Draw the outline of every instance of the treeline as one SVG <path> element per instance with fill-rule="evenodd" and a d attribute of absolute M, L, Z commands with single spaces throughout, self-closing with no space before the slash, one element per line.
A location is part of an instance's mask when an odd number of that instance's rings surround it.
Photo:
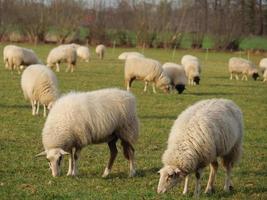
<path fill-rule="evenodd" d="M 102 42 L 108 45 L 131 46 L 140 46 L 162 48 L 179 48 L 184 37 L 191 37 L 191 48 L 202 48 L 203 42 L 206 37 L 212 40 L 214 49 L 238 49 L 242 38 L 253 35 L 262 36 L 267 36 L 267 0 L 163 0 L 159 1 L 155 0 L 92 0 L 88 1 L 84 0 L 0 0 L 0 40 L 22 40 L 36 43 L 41 42 L 53 42 L 64 43 L 73 41 L 82 43 L 95 44 Z"/>

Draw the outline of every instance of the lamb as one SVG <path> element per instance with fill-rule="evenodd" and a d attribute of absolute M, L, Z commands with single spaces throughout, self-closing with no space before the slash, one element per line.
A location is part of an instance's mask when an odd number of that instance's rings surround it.
<path fill-rule="evenodd" d="M 239 74 L 242 74 L 242 79 L 240 80 L 248 80 L 247 75 L 252 76 L 255 81 L 259 76 L 258 71 L 254 64 L 250 61 L 245 59 L 236 57 L 233 57 L 229 59 L 229 63 L 228 67 L 230 74 L 230 80 L 234 79 L 233 78 L 233 75 L 235 75 L 236 80 L 239 80 Z"/>
<path fill-rule="evenodd" d="M 180 65 L 173 63 L 168 62 L 164 64 L 163 64 L 162 68 L 163 68 L 166 74 L 167 74 L 171 81 L 171 85 L 173 89 L 175 88 L 178 92 L 180 94 L 184 91 L 186 82 L 187 82 L 187 77 L 186 77 L 184 68 Z"/>
<path fill-rule="evenodd" d="M 104 177 L 108 176 L 111 170 L 112 166 L 117 154 L 116 142 L 120 138 L 125 158 L 129 160 L 130 168 L 130 177 L 135 176 L 134 149 L 134 143 L 137 141 L 139 132 L 139 124 L 136 112 L 136 104 L 135 97 L 128 92 L 114 88 L 110 88 L 89 92 L 72 92 L 58 99 L 49 114 L 45 123 L 42 133 L 42 140 L 45 151 L 44 151 L 36 156 L 46 156 L 49 162 L 50 167 L 52 171 L 52 175 L 56 176 L 60 175 L 60 163 L 64 155 L 70 155 L 69 160 L 69 169 L 67 175 L 76 176 L 77 174 L 77 162 L 82 148 L 90 144 L 108 143 L 110 151 L 110 158 L 102 176 Z"/>
<path fill-rule="evenodd" d="M 200 188 L 200 181 L 203 168 L 210 164 L 210 170 L 211 168 L 209 179 L 205 192 L 209 193 L 213 191 L 215 178 L 218 166 L 217 157 L 222 157 L 222 163 L 226 170 L 226 176 L 224 190 L 228 191 L 233 189 L 231 178 L 232 167 L 240 158 L 242 151 L 243 123 L 243 116 L 241 110 L 233 101 L 225 99 L 211 99 L 209 100 L 203 100 L 198 102 L 181 113 L 175 122 L 171 130 L 168 141 L 168 146 L 163 155 L 162 160 L 164 167 L 159 171 L 160 177 L 157 192 L 159 193 L 163 193 L 174 186 L 191 173 L 195 173 L 196 178 L 195 197 L 199 198 Z M 188 179 L 186 179 L 184 193 L 187 192 Z"/>
<path fill-rule="evenodd" d="M 145 82 L 144 93 L 145 91 L 146 93 L 147 89 L 148 82 L 153 82 L 152 86 L 153 88 L 153 92 L 156 93 L 155 85 L 159 88 L 163 90 L 165 92 L 169 92 L 170 86 L 170 80 L 168 76 L 165 73 L 159 62 L 155 60 L 147 58 L 129 58 L 131 59 L 126 59 L 125 66 L 125 81 L 127 88 L 128 92 L 130 89 L 132 83 L 135 79 L 140 80 L 144 80 Z"/>
<path fill-rule="evenodd" d="M 101 44 L 97 46 L 95 52 L 96 50 L 96 53 L 102 61 L 104 58 L 105 53 L 106 49 L 106 47 L 102 44 Z"/>
<path fill-rule="evenodd" d="M 4 62 L 6 70 L 7 69 L 14 70 L 18 70 L 19 74 L 21 70 L 22 70 L 27 66 L 31 65 L 32 64 L 42 64 L 41 60 L 40 60 L 34 52 L 33 50 L 13 45 L 8 45 L 4 47 L 3 54 Z"/>
<path fill-rule="evenodd" d="M 181 60 L 181 64 L 182 64 L 185 70 L 186 75 L 188 79 L 188 84 L 191 85 L 199 85 L 200 79 L 201 67 L 199 59 L 197 57 L 190 55 L 184 55 Z"/>
<path fill-rule="evenodd" d="M 142 54 L 138 52 L 124 52 L 120 54 L 118 58 L 120 60 L 125 60 L 129 58 L 133 58 L 140 57 L 144 58 L 145 56 Z"/>
<path fill-rule="evenodd" d="M 50 70 L 47 66 L 39 64 L 34 64 L 36 65 L 31 65 L 27 68 L 26 68 L 22 74 L 21 81 L 21 85 L 24 96 L 27 101 L 28 98 L 31 102 L 32 108 L 32 115 L 37 115 L 39 111 L 39 106 L 40 102 L 43 106 L 44 108 L 44 112 L 43 114 L 45 118 L 46 116 L 46 107 L 50 110 L 58 97 L 58 86 L 57 79 L 55 75 L 52 70 Z"/>
<path fill-rule="evenodd" d="M 52 49 L 49 53 L 48 57 L 47 58 L 47 66 L 52 67 L 50 68 L 54 67 L 55 64 L 56 66 L 56 71 L 59 72 L 60 70 L 59 64 L 62 62 L 66 62 L 68 65 L 68 66 L 66 70 L 67 73 L 70 69 L 72 73 L 73 72 L 76 65 L 77 57 L 75 46 L 71 44 L 67 44 L 69 45 L 61 45 Z"/>

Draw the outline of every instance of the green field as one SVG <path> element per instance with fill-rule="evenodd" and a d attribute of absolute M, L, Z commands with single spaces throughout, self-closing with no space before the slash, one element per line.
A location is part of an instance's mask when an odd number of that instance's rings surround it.
<path fill-rule="evenodd" d="M 232 99 L 241 107 L 244 115 L 245 132 L 244 143 L 244 154 L 239 165 L 234 168 L 233 175 L 234 191 L 228 194 L 223 191 L 224 172 L 220 166 L 216 182 L 216 193 L 208 196 L 203 193 L 208 177 L 208 167 L 203 176 L 201 199 L 267 199 L 267 133 L 266 129 L 267 117 L 267 84 L 260 81 L 230 81 L 227 69 L 227 62 L 230 57 L 241 55 L 237 53 L 220 53 L 212 52 L 208 53 L 190 50 L 184 51 L 177 50 L 174 54 L 171 50 L 153 49 L 144 49 L 145 56 L 157 59 L 163 62 L 170 61 L 179 62 L 183 54 L 190 54 L 198 56 L 202 61 L 203 70 L 200 86 L 194 87 L 187 86 L 187 90 L 181 95 L 175 93 L 165 94 L 158 90 L 157 94 L 152 94 L 152 90 L 150 86 L 147 93 L 142 92 L 143 82 L 134 82 L 132 91 L 137 99 L 138 116 L 140 120 L 140 136 L 136 146 L 137 176 L 133 178 L 128 178 L 128 164 L 123 156 L 119 145 L 119 153 L 110 176 L 104 180 L 101 176 L 109 156 L 107 144 L 89 146 L 82 151 L 79 166 L 79 176 L 75 178 L 66 176 L 68 163 L 64 158 L 63 175 L 57 178 L 52 177 L 46 160 L 42 158 L 35 159 L 34 155 L 42 151 L 41 133 L 45 120 L 41 115 L 32 117 L 30 103 L 24 100 L 20 85 L 20 76 L 4 69 L 2 55 L 0 57 L 0 163 L 0 199 L 128 199 L 192 199 L 194 182 L 191 178 L 190 187 L 190 193 L 186 196 L 182 196 L 182 186 L 180 185 L 172 189 L 169 193 L 158 195 L 156 191 L 159 176 L 157 172 L 161 167 L 161 156 L 166 147 L 166 143 L 171 126 L 179 113 L 198 100 L 217 97 Z M 61 92 L 65 93 L 73 90 L 90 91 L 102 88 L 115 87 L 124 89 L 123 63 L 116 58 L 120 53 L 129 49 L 108 49 L 106 58 L 102 61 L 98 60 L 95 54 L 89 63 L 79 61 L 75 73 L 67 73 L 63 71 L 57 74 Z M 34 46 L 24 45 L 28 47 L 33 48 L 43 61 L 53 45 L 42 45 Z M 258 63 L 262 56 L 258 55 L 249 55 L 253 62 Z M 4 44 L 0 44 L 0 52 L 2 52 Z M 142 49 L 130 49 L 136 50 L 142 52 Z M 248 55 L 242 54 L 244 58 Z"/>

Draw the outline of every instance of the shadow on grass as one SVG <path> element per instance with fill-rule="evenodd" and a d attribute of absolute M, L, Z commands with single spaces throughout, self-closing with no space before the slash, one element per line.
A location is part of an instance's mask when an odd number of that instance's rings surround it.
<path fill-rule="evenodd" d="M 164 119 L 168 119 L 172 120 L 177 118 L 177 115 L 172 115 L 174 116 L 168 115 L 169 116 L 164 115 L 166 116 L 162 115 L 157 115 L 159 116 L 153 115 L 147 115 L 143 116 L 140 116 L 141 119 L 161 119 L 159 120 Z"/>
<path fill-rule="evenodd" d="M 8 105 L 0 104 L 0 108 L 27 108 L 27 109 L 31 106 L 27 105 Z"/>
<path fill-rule="evenodd" d="M 185 95 L 202 96 L 230 96 L 241 95 L 237 93 L 233 93 L 217 92 L 187 92 L 189 93 L 185 93 Z"/>

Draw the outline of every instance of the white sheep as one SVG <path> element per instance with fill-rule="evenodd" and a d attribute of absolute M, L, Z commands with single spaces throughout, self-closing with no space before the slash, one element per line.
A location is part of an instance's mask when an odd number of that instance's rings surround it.
<path fill-rule="evenodd" d="M 119 60 L 125 60 L 129 58 L 133 58 L 140 57 L 144 58 L 145 56 L 142 54 L 138 52 L 125 52 L 121 53 L 118 57 Z"/>
<path fill-rule="evenodd" d="M 233 57 L 229 59 L 228 69 L 230 74 L 230 80 L 234 79 L 233 78 L 233 75 L 235 75 L 236 80 L 239 80 L 239 74 L 242 74 L 242 79 L 240 80 L 248 80 L 247 75 L 252 76 L 255 81 L 259 76 L 258 71 L 254 64 L 250 61 L 245 59 L 236 57 Z"/>
<path fill-rule="evenodd" d="M 129 91 L 132 83 L 135 79 L 140 80 L 144 80 L 145 82 L 144 93 L 145 91 L 146 93 L 147 89 L 148 82 L 153 82 L 152 86 L 153 88 L 153 92 L 156 93 L 155 85 L 159 88 L 163 90 L 164 92 L 168 92 L 170 88 L 170 80 L 168 76 L 166 75 L 159 62 L 155 60 L 147 58 L 129 58 L 131 59 L 126 59 L 125 66 L 125 81 L 127 88 L 128 92 Z"/>
<path fill-rule="evenodd" d="M 210 194 L 214 189 L 215 176 L 218 168 L 217 157 L 222 157 L 222 163 L 226 170 L 226 176 L 224 190 L 228 191 L 233 189 L 231 178 L 232 167 L 240 158 L 242 151 L 243 123 L 243 116 L 241 111 L 239 108 L 233 101 L 224 99 L 201 100 L 188 108 L 179 115 L 172 128 L 169 136 L 167 149 L 162 156 L 162 160 L 164 167 L 159 171 L 160 177 L 157 192 L 160 193 L 164 193 L 190 174 L 195 173 L 196 178 L 195 195 L 198 199 L 200 192 L 200 182 L 202 174 L 202 170 L 209 164 L 211 169 L 208 183 L 205 192 Z M 184 193 L 186 193 L 188 189 L 188 178 L 185 183 Z"/>
<path fill-rule="evenodd" d="M 174 63 L 168 62 L 166 64 L 165 62 L 162 66 L 163 69 L 170 79 L 171 81 L 171 85 L 173 89 L 175 88 L 178 92 L 180 94 L 184 91 L 186 82 L 187 82 L 187 78 L 183 66 Z"/>
<path fill-rule="evenodd" d="M 199 59 L 197 57 L 190 55 L 184 55 L 181 60 L 181 64 L 182 64 L 185 70 L 186 75 L 188 79 L 188 84 L 190 85 L 194 85 L 199 84 L 200 80 L 201 67 Z"/>
<path fill-rule="evenodd" d="M 30 65 L 33 64 L 42 64 L 41 60 L 40 60 L 34 52 L 33 50 L 17 46 L 13 45 L 7 45 L 6 47 L 5 45 L 3 52 L 3 56 L 4 60 L 5 68 L 12 70 L 18 70 L 19 74 L 21 72 L 19 71 L 25 68 L 25 67 Z"/>
<path fill-rule="evenodd" d="M 25 69 L 23 73 L 22 74 L 21 81 L 21 85 L 22 89 L 25 99 L 29 99 L 31 101 L 32 109 L 32 115 L 37 115 L 39 110 L 39 106 L 40 102 L 43 106 L 44 108 L 44 112 L 43 114 L 45 118 L 46 114 L 46 107 L 50 110 L 58 97 L 58 86 L 57 79 L 55 75 L 52 70 L 47 67 L 47 66 L 39 64 L 34 64 L 36 65 L 31 65 Z"/>
<path fill-rule="evenodd" d="M 264 78 L 263 82 L 267 82 L 267 70 L 265 70 L 263 74 L 263 78 Z"/>
<path fill-rule="evenodd" d="M 97 46 L 95 52 L 96 50 L 96 53 L 99 57 L 101 60 L 105 58 L 104 57 L 106 51 L 106 47 L 102 44 L 101 44 Z"/>
<path fill-rule="evenodd" d="M 38 156 L 44 155 L 48 159 L 53 176 L 57 176 L 60 175 L 60 162 L 62 159 L 63 155 L 69 154 L 69 169 L 67 175 L 75 176 L 77 173 L 77 162 L 81 149 L 89 144 L 108 143 L 110 151 L 110 158 L 108 163 L 102 176 L 105 177 L 110 173 L 112 166 L 117 154 L 116 142 L 120 138 L 125 158 L 129 160 L 130 168 L 130 177 L 135 176 L 134 151 L 134 144 L 137 140 L 139 132 L 139 124 L 136 112 L 136 103 L 135 98 L 131 93 L 117 89 L 103 89 L 90 92 L 73 92 L 66 95 L 57 100 L 50 112 L 45 123 L 42 133 L 42 140 L 45 151 L 37 155 Z"/>
<path fill-rule="evenodd" d="M 87 62 L 89 62 L 90 58 L 90 52 L 88 47 L 84 46 L 80 46 L 76 49 L 77 55 L 77 56 L 81 58 L 83 60 Z"/>
<path fill-rule="evenodd" d="M 67 73 L 70 69 L 72 73 L 73 72 L 76 65 L 77 57 L 77 55 L 75 47 L 73 44 L 64 44 L 66 45 L 61 45 L 52 49 L 49 53 L 47 59 L 47 66 L 52 67 L 50 68 L 54 67 L 55 64 L 56 66 L 56 71 L 59 72 L 60 70 L 59 64 L 63 62 L 66 62 L 68 65 L 67 69 L 66 67 L 66 71 Z"/>

